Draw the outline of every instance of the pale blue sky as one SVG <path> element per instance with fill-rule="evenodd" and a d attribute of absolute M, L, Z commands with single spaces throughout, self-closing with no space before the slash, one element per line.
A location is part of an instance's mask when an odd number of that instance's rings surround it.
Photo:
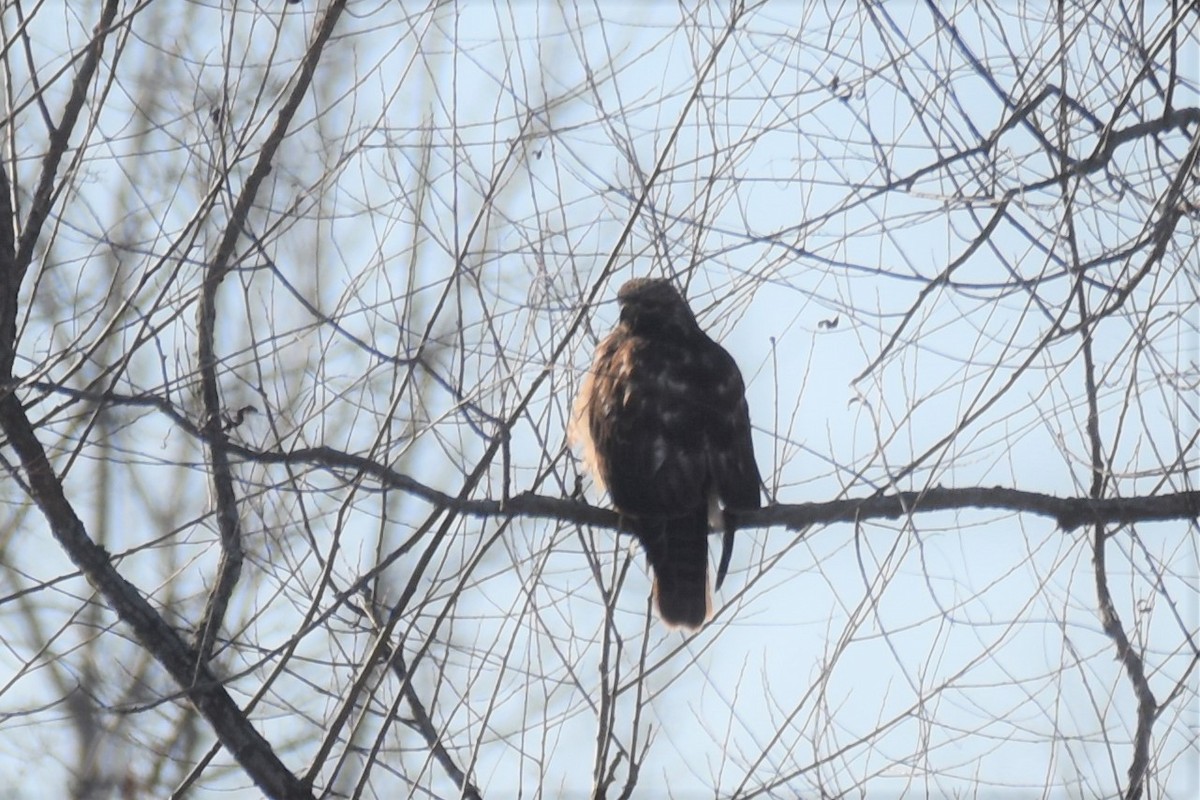
<path fill-rule="evenodd" d="M 935 447 L 899 488 L 1005 486 L 1066 496 L 1086 494 L 1089 477 L 1079 336 L 1054 340 L 975 422 L 961 423 L 997 395 L 1070 304 L 1058 186 L 1016 196 L 995 233 L 913 313 L 889 359 L 855 384 L 932 280 L 971 246 L 1005 192 L 1037 181 L 1058 167 L 1022 126 L 999 135 L 991 151 L 933 168 L 939 159 L 974 146 L 1011 115 L 919 4 L 886 6 L 899 31 L 882 37 L 862 8 L 780 2 L 756 11 L 723 48 L 591 317 L 513 432 L 513 490 L 524 491 L 562 446 L 570 403 L 595 341 L 615 320 L 614 291 L 629 275 L 682 273 L 703 325 L 733 353 L 745 374 L 760 466 L 776 500 L 790 504 L 869 495 Z M 395 376 L 388 364 L 313 320 L 292 289 L 383 353 L 405 355 L 447 279 L 465 269 L 459 326 L 434 325 L 430 358 L 461 378 L 468 401 L 503 418 L 542 369 L 598 277 L 721 32 L 723 7 L 682 24 L 676 4 L 457 6 L 431 16 L 400 3 L 354 4 L 270 175 L 270 206 L 252 217 L 279 272 L 238 273 L 228 281 L 221 352 L 239 354 L 222 388 L 227 403 L 269 405 L 295 446 L 323 444 L 362 453 L 392 427 L 398 439 L 385 454 L 421 481 L 453 494 L 484 446 L 446 392 L 429 388 L 418 435 L 406 443 L 391 413 Z M 640 783 L 687 799 L 760 789 L 779 775 L 778 796 L 865 791 L 872 797 L 938 795 L 1111 796 L 1128 766 L 1135 702 L 1097 617 L 1088 537 L 1036 516 L 969 510 L 814 529 L 804 539 L 782 529 L 743 531 L 713 624 L 692 640 L 644 622 L 649 581 L 637 552 L 614 605 L 625 649 L 609 657 L 630 679 L 646 648 L 652 706 L 638 733 L 654 739 Z M 581 544 L 591 536 L 608 588 L 630 545 L 612 534 L 519 520 L 486 552 L 498 521 L 461 523 L 428 579 L 429 599 L 408 644 L 433 642 L 420 690 L 439 686 L 438 716 L 486 795 L 581 796 L 592 787 L 603 603 Z M 65 297 L 108 291 L 87 266 L 115 240 L 130 275 L 143 275 L 195 215 L 219 153 L 209 115 L 228 91 L 238 132 L 262 126 L 232 182 L 236 196 L 320 5 L 302 7 L 240 4 L 233 16 L 209 4 L 188 5 L 187 25 L 143 26 L 121 58 L 130 75 L 154 74 L 169 101 L 153 107 L 152 149 L 136 138 L 138 94 L 109 96 L 50 280 Z M 1196 394 L 1162 384 L 1164 372 L 1196 381 L 1196 287 L 1176 263 L 1146 282 L 1092 337 L 1101 373 L 1101 427 L 1119 495 L 1181 489 L 1195 472 L 1195 452 L 1162 490 L 1163 466 L 1196 428 Z M 1136 633 L 1160 701 L 1185 674 L 1189 690 L 1155 723 L 1153 753 L 1164 793 L 1196 788 L 1196 685 L 1191 638 L 1198 622 L 1196 526 L 1164 522 L 1110 543 L 1111 586 L 1127 627 Z M 268 521 L 293 500 L 270 469 L 246 470 L 267 489 L 246 503 L 261 532 L 249 566 L 266 576 L 235 603 L 265 648 L 288 639 L 319 572 L 306 539 Z M 1153 171 L 1189 146 L 1178 130 L 1156 151 L 1139 142 L 1116 152 L 1112 182 L 1092 176 L 1077 189 L 1077 237 L 1083 257 L 1117 248 L 1143 230 L 1171 176 Z M 957 31 L 1019 103 L 1058 81 L 1056 26 L 1006 9 L 956 12 Z M 421 522 L 429 506 L 394 492 L 383 504 L 321 475 L 331 494 L 312 497 L 313 516 L 339 532 L 338 580 L 348 585 Z M 1102 122 L 1114 117 L 1113 99 L 1131 85 L 1147 119 L 1159 113 L 1117 38 L 1073 9 L 1069 91 Z M 279 686 L 268 739 L 315 738 L 353 672 L 314 670 Z M 201 526 L 187 531 L 180 575 L 160 575 L 155 552 L 121 566 L 151 589 L 179 580 L 202 594 L 214 551 Z M 153 278 L 173 302 L 186 303 L 231 200 L 222 193 L 179 271 Z M 144 419 L 134 441 L 168 462 L 187 446 L 165 419 Z M 414 736 L 396 733 L 409 750 L 391 765 L 426 786 L 448 785 Z M 126 523 L 117 552 L 164 535 L 142 507 L 113 508 Z M 1138 257 L 1096 268 L 1088 302 L 1100 306 L 1141 262 Z M 161 390 L 163 365 L 152 347 L 135 356 L 136 389 Z M 55 695 L 29 676 L 2 700 L 11 712 Z M 1195 22 L 1183 52 L 1190 76 L 1174 107 L 1197 106 Z M 311 657 L 346 659 L 362 639 L 349 634 L 312 645 Z M 23 355 L 38 359 L 64 332 L 33 323 Z M 203 516 L 201 473 L 176 474 L 174 489 Z M 87 17 L 60 40 L 43 14 L 35 42 L 78 48 Z M 1098 139 L 1082 118 L 1072 117 L 1071 155 L 1087 157 Z M 186 363 L 192 312 L 160 337 Z M 236 432 L 252 445 L 274 446 L 273 430 L 261 416 Z M 0 770 L 23 782 L 25 749 L 0 746 Z M 253 796 L 238 775 L 196 796 Z M 617 730 L 628 741 L 636 691 L 620 696 Z M 111 196 L 124 190 L 154 223 L 128 218 Z M 132 159 L 153 159 L 159 181 L 127 178 Z M 37 716 L 26 723 L 54 751 L 54 725 Z M 42 580 L 70 571 L 55 555 L 36 564 Z M 411 558 L 388 573 L 385 585 L 402 588 Z M 452 593 L 457 617 L 429 635 Z M 1036 119 L 1051 131 L 1056 100 L 1046 99 Z M 1138 325 L 1149 325 L 1151 345 L 1130 349 Z M 478 554 L 481 566 L 460 586 L 458 569 Z M 265 345 L 275 348 L 265 374 L 252 366 Z M 554 475 L 570 487 L 575 466 L 564 459 Z M 398 300 L 410 279 L 419 290 L 411 308 Z M 302 770 L 311 744 L 284 756 Z M 499 496 L 498 469 L 478 495 Z M 304 680 L 324 680 L 333 697 L 313 693 Z M 381 504 L 397 529 L 379 532 Z M 37 168 L 30 140 L 21 169 Z M 476 231 L 461 265 L 453 256 Z M 1116 128 L 1140 118 L 1122 110 Z M 538 492 L 562 494 L 552 478 Z"/>

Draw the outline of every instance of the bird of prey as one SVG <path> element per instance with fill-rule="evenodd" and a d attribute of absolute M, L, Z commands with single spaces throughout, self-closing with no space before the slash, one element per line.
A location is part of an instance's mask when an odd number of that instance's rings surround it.
<path fill-rule="evenodd" d="M 702 331 L 686 301 L 667 280 L 639 278 L 626 282 L 618 292 L 620 319 L 614 330 L 599 344 L 575 405 L 572 436 L 581 447 L 584 465 L 602 488 L 606 487 L 616 508 L 645 551 L 654 576 L 654 597 L 660 618 L 670 626 L 698 630 L 711 616 L 707 538 L 710 526 L 725 529 L 716 583 L 718 590 L 728 569 L 735 529 L 722 508 L 751 509 L 760 507 L 760 476 L 754 454 L 743 379 L 731 355 Z"/>

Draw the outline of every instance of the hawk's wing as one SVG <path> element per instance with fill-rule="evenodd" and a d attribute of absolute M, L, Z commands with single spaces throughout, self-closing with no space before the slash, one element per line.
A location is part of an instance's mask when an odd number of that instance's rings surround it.
<path fill-rule="evenodd" d="M 721 501 L 728 507 L 745 509 L 758 508 L 761 504 L 761 479 L 754 454 L 749 415 L 742 376 L 732 357 L 716 343 L 712 343 L 710 378 L 710 384 L 713 388 L 713 412 L 708 421 L 708 451 L 712 474 Z"/>
<path fill-rule="evenodd" d="M 760 508 L 761 503 L 761 479 L 754 454 L 748 408 L 743 380 L 735 361 L 721 346 L 710 340 L 708 360 L 710 377 L 708 382 L 713 388 L 712 400 L 713 410 L 707 425 L 709 466 L 716 494 L 725 508 L 740 509 Z M 735 529 L 728 515 L 723 516 L 724 531 L 722 550 L 717 572 L 716 587 L 720 588 L 726 574 L 731 556 Z"/>

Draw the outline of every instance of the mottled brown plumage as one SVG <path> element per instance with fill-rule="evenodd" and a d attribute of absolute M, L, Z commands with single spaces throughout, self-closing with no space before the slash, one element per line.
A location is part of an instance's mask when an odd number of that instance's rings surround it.
<path fill-rule="evenodd" d="M 584 463 L 598 483 L 607 488 L 614 504 L 645 551 L 655 577 L 654 594 L 660 616 L 668 624 L 697 629 L 711 616 L 711 603 L 707 571 L 707 537 L 711 520 L 725 529 L 716 587 L 720 588 L 732 553 L 734 528 L 719 508 L 747 509 L 760 507 L 760 486 L 742 377 L 732 357 L 702 331 L 682 295 L 666 280 L 634 279 L 623 285 L 618 294 L 621 321 L 599 345 L 576 404 L 572 435 L 582 446 Z"/>

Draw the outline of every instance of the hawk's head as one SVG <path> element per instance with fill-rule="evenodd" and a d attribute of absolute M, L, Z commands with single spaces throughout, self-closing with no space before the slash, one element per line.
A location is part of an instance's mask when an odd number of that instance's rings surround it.
<path fill-rule="evenodd" d="M 699 325 L 686 301 L 669 281 L 662 279 L 637 278 L 627 281 L 620 289 L 617 297 L 620 307 L 620 320 L 631 332 L 639 334 L 670 334 L 688 336 L 700 331 Z"/>

